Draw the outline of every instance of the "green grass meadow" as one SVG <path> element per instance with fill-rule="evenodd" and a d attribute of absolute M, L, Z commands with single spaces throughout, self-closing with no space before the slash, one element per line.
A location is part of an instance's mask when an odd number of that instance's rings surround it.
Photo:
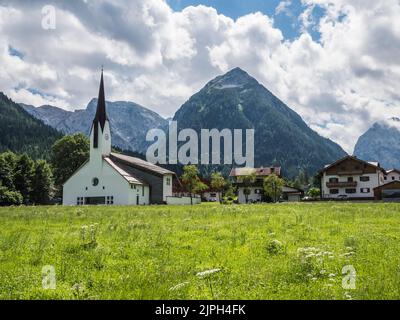
<path fill-rule="evenodd" d="M 0 299 L 233 299 L 339 299 L 400 299 L 400 204 L 366 203 L 304 203 L 269 205 L 230 206 L 211 204 L 188 207 L 151 206 L 147 207 L 30 207 L 0 208 Z M 47 265 L 54 266 L 56 277 L 56 290 L 44 289 L 42 285 L 42 268 Z M 342 288 L 342 268 L 351 265 L 356 271 L 356 289 Z"/>

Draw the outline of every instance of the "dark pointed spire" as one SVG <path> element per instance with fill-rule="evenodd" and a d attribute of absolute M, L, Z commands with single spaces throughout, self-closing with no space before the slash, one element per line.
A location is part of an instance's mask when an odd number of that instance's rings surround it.
<path fill-rule="evenodd" d="M 104 89 L 103 70 L 103 66 L 102 68 L 101 77 L 99 93 L 98 100 L 96 116 L 95 117 L 94 122 L 99 122 L 103 132 L 105 124 L 106 120 L 108 120 L 106 110 L 105 93 Z"/>
<path fill-rule="evenodd" d="M 105 125 L 105 123 L 108 119 L 106 111 L 105 93 L 104 89 L 103 68 L 102 66 L 101 78 L 99 92 L 98 100 L 97 109 L 95 117 L 93 121 L 94 129 L 94 148 L 98 148 L 99 124 L 100 124 L 101 129 L 103 132 Z"/>

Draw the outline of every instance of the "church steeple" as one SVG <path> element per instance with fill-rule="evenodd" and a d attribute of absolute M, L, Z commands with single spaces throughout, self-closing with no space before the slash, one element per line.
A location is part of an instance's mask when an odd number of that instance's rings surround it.
<path fill-rule="evenodd" d="M 99 92 L 97 107 L 97 109 L 95 117 L 93 121 L 94 133 L 94 138 L 93 145 L 94 143 L 94 148 L 98 148 L 99 130 L 99 124 L 103 133 L 104 131 L 105 124 L 108 119 L 106 111 L 105 93 L 104 86 L 103 68 L 102 68 L 100 85 Z"/>

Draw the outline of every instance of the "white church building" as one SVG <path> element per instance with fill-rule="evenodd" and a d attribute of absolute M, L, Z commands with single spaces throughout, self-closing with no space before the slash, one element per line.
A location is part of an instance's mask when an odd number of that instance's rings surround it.
<path fill-rule="evenodd" d="M 176 176 L 175 173 L 138 158 L 131 157 L 111 152 L 111 136 L 110 123 L 107 116 L 104 87 L 103 71 L 101 77 L 97 110 L 92 126 L 90 136 L 90 159 L 67 180 L 63 186 L 63 205 L 138 205 L 163 204 L 167 202 L 167 198 L 173 196 L 173 180 Z"/>

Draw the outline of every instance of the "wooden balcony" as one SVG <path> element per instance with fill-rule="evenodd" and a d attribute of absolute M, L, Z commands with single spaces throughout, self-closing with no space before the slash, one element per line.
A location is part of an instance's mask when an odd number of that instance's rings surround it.
<path fill-rule="evenodd" d="M 358 184 L 356 181 L 354 182 L 327 182 L 326 185 L 329 188 L 356 188 Z"/>

